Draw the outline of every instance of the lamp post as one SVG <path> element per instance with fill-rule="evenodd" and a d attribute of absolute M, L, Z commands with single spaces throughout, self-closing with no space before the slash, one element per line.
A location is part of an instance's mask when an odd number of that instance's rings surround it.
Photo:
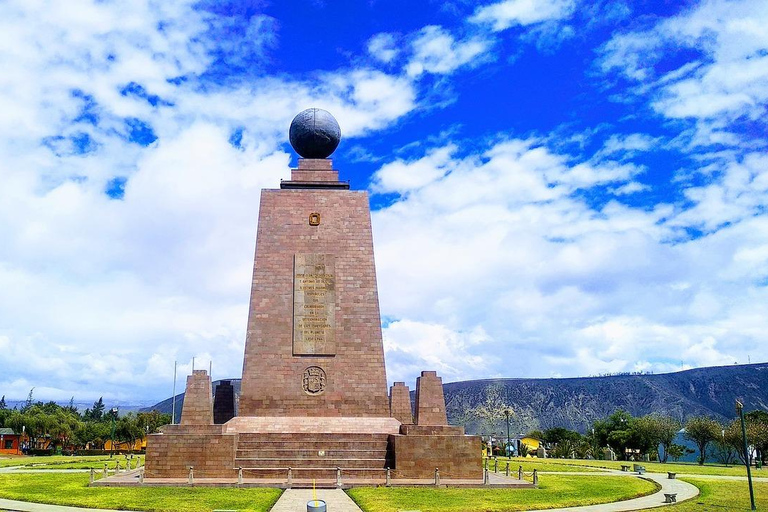
<path fill-rule="evenodd" d="M 507 457 L 511 457 L 510 441 L 510 412 L 512 412 L 508 409 L 504 409 L 504 413 L 506 417 L 507 437 L 507 441 L 505 451 L 505 455 L 506 453 Z"/>
<path fill-rule="evenodd" d="M 115 437 L 115 425 L 116 417 L 118 413 L 118 409 L 115 407 L 110 410 L 111 420 L 111 439 L 110 454 L 110 458 L 113 457 Z"/>
<path fill-rule="evenodd" d="M 747 472 L 751 505 L 751 510 L 756 510 L 753 488 L 751 474 L 751 466 L 748 448 L 744 415 L 743 412 L 743 404 L 738 400 L 736 400 L 736 409 L 739 414 L 741 424 L 742 432 L 745 461 Z"/>

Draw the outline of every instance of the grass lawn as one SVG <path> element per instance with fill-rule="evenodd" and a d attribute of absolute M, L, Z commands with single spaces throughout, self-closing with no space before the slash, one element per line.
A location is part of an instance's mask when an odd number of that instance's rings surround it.
<path fill-rule="evenodd" d="M 458 489 L 404 488 L 358 488 L 349 490 L 347 494 L 366 512 L 396 512 L 400 510 L 413 510 L 443 512 L 483 511 L 486 512 L 519 511 L 541 508 L 552 508 L 603 503 L 635 498 L 656 492 L 658 488 L 655 483 L 636 478 L 631 478 L 570 475 L 551 475 L 541 479 L 539 489 Z"/>
<path fill-rule="evenodd" d="M 251 512 L 261 512 L 268 511 L 278 499 L 282 491 L 278 489 L 258 488 L 254 489 L 220 488 L 103 487 L 87 488 L 89 476 L 85 474 L 58 474 L 0 474 L 0 497 L 10 499 L 60 505 L 127 510 L 135 510 L 165 512 L 208 512 L 215 509 L 228 509 Z"/>
<path fill-rule="evenodd" d="M 109 470 L 113 470 L 119 461 L 121 470 L 125 470 L 126 464 L 125 457 L 111 459 L 102 457 L 96 460 L 91 460 L 83 461 L 76 458 L 67 461 L 50 463 L 41 465 L 38 465 L 41 461 L 31 466 L 34 470 L 61 469 L 88 469 L 103 470 L 105 463 Z M 131 469 L 135 469 L 137 462 L 136 456 L 130 462 Z M 143 455 L 138 461 L 143 462 Z"/>
<path fill-rule="evenodd" d="M 675 512 L 704 511 L 750 511 L 750 503 L 747 479 L 741 481 L 698 479 L 692 477 L 683 479 L 695 485 L 700 489 L 701 493 L 698 497 L 676 505 L 670 511 Z M 768 510 L 768 482 L 753 482 L 757 510 Z"/>
<path fill-rule="evenodd" d="M 641 465 L 645 466 L 647 471 L 660 473 L 675 472 L 679 474 L 705 475 L 741 476 L 746 477 L 746 469 L 742 466 L 725 466 L 718 464 L 706 464 L 702 466 L 695 463 L 676 463 L 640 462 Z M 512 458 L 511 466 L 523 464 L 525 470 L 525 462 L 536 461 L 544 461 L 548 464 L 569 467 L 592 467 L 596 468 L 621 469 L 621 465 L 630 465 L 630 470 L 634 462 L 573 459 L 544 459 Z M 753 469 L 753 476 L 768 476 L 768 470 L 759 470 Z M 500 467 L 503 467 L 502 460 L 506 461 L 506 459 L 499 458 Z M 540 469 L 540 471 L 550 471 L 551 469 Z M 574 469 L 562 469 L 562 471 L 568 471 Z"/>
<path fill-rule="evenodd" d="M 498 473 L 505 472 L 506 466 L 506 462 L 510 460 L 510 475 L 516 475 L 519 466 L 523 465 L 523 471 L 529 473 L 536 469 L 537 471 L 554 472 L 596 472 L 600 471 L 598 468 L 581 465 L 569 465 L 567 460 L 547 459 L 513 458 L 511 459 L 498 457 Z M 488 459 L 488 467 L 490 472 L 494 472 L 494 463 L 493 459 Z"/>
<path fill-rule="evenodd" d="M 49 468 L 62 469 L 69 469 L 76 468 L 75 464 L 92 464 L 89 466 L 80 467 L 86 469 L 92 467 L 99 469 L 103 468 L 104 463 L 110 463 L 110 468 L 114 468 L 115 460 L 121 460 L 121 467 L 125 467 L 125 456 L 115 456 L 110 460 L 109 455 L 98 455 L 96 456 L 27 456 L 13 457 L 5 459 L 0 459 L 0 467 L 19 466 L 29 467 L 34 466 L 35 469 L 45 469 Z M 135 460 L 138 455 L 134 455 L 134 459 L 133 463 L 135 466 Z"/>

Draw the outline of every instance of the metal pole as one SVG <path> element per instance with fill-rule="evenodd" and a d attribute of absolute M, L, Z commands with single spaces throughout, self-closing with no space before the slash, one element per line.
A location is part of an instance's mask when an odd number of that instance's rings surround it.
<path fill-rule="evenodd" d="M 751 505 L 751 510 L 756 510 L 751 473 L 751 463 L 749 455 L 746 432 L 745 421 L 743 411 L 743 404 L 737 400 L 736 403 L 736 408 L 739 413 L 742 431 L 744 452 L 745 458 L 745 463 L 747 471 Z"/>
<path fill-rule="evenodd" d="M 506 419 L 507 433 L 507 443 L 505 451 L 505 454 L 509 457 L 511 457 L 510 448 L 510 424 L 509 422 L 510 412 L 507 408 L 507 410 L 505 410 Z"/>
<path fill-rule="evenodd" d="M 113 457 L 115 437 L 115 422 L 118 410 L 116 408 L 112 408 L 110 412 L 112 417 L 111 434 L 111 441 L 110 458 Z"/>
<path fill-rule="evenodd" d="M 172 406 L 172 424 L 176 425 L 175 424 L 175 415 L 176 395 L 176 391 L 177 369 L 177 361 L 174 361 L 174 372 L 173 383 Z"/>

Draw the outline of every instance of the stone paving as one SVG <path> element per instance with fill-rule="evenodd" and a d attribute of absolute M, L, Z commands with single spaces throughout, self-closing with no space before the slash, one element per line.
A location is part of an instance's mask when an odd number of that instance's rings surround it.
<path fill-rule="evenodd" d="M 311 489 L 289 489 L 284 492 L 270 512 L 303 512 L 307 510 L 307 503 L 315 498 L 325 501 L 329 512 L 361 512 L 361 510 L 347 494 L 342 489 L 318 489 L 314 491 Z"/>

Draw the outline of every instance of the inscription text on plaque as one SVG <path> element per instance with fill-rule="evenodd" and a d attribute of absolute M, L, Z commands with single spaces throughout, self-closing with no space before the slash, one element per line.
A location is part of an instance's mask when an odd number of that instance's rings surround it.
<path fill-rule="evenodd" d="M 335 305 L 336 301 L 334 256 L 330 254 L 309 254 L 295 254 L 294 265 L 293 351 L 293 355 L 336 355 L 335 333 Z"/>

